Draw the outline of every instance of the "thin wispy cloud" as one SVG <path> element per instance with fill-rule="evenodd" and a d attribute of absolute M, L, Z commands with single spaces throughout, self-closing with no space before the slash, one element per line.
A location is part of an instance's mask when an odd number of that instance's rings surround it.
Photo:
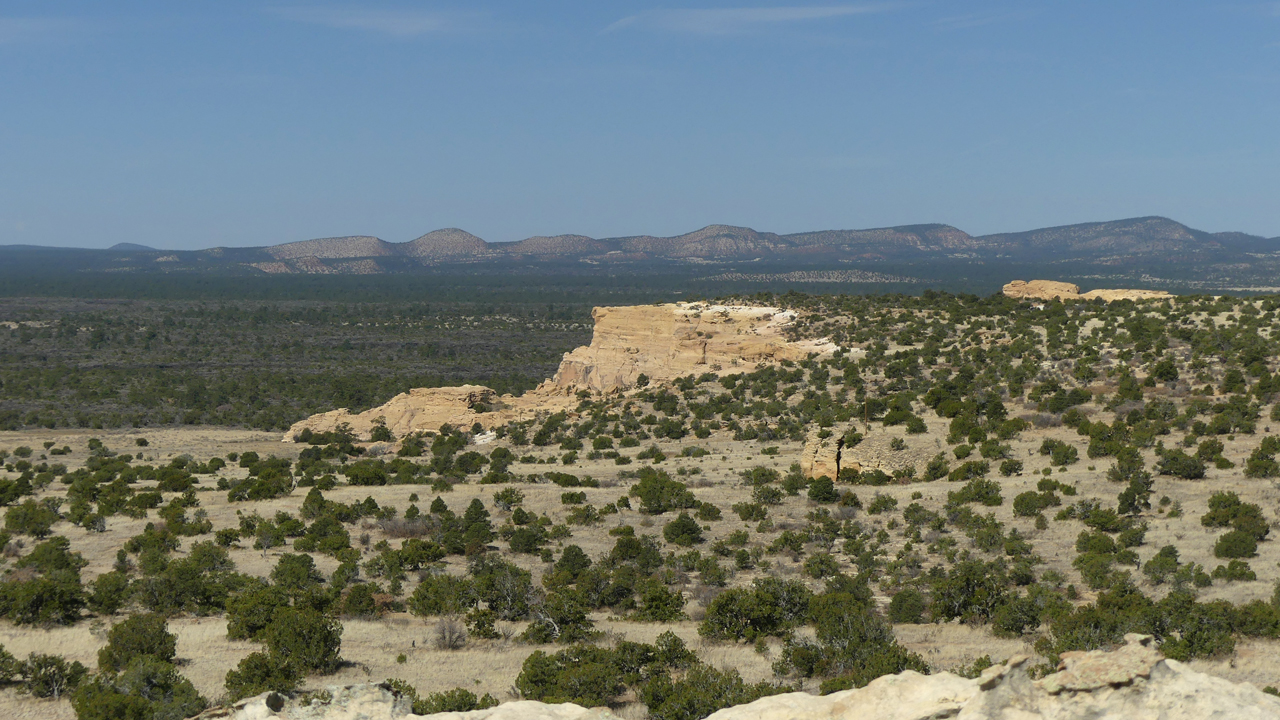
<path fill-rule="evenodd" d="M 845 17 L 885 12 L 898 8 L 896 3 L 881 4 L 744 8 L 656 10 L 626 17 L 606 27 L 603 32 L 607 33 L 627 29 L 633 29 L 707 35 L 735 34 L 774 26 L 835 19 Z"/>
<path fill-rule="evenodd" d="M 288 20 L 324 26 L 335 29 L 364 31 L 404 38 L 443 33 L 459 30 L 470 17 L 455 13 L 414 10 L 394 10 L 347 7 L 280 7 L 269 10 L 273 14 Z"/>

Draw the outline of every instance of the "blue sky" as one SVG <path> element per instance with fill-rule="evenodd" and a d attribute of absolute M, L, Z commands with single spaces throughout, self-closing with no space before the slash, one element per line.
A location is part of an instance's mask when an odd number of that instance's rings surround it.
<path fill-rule="evenodd" d="M 976 234 L 1159 213 L 1202 229 L 1280 235 L 1280 2 L 930 1 L 800 4 L 738 2 L 376 2 L 74 2 L 3 0 L 0 4 L 0 242 L 99 247 L 131 241 L 166 248 L 259 245 L 332 235 L 371 234 L 399 243 L 439 227 L 461 227 L 494 242 L 541 234 L 676 234 L 717 222 L 781 232 L 944 221 Z"/>

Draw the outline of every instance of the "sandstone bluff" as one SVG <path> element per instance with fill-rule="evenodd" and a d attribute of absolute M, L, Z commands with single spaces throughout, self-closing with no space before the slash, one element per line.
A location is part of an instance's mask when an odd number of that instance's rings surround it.
<path fill-rule="evenodd" d="M 532 416 L 539 412 L 565 410 L 576 404 L 576 392 L 619 393 L 634 389 L 643 379 L 661 384 L 689 374 L 744 372 L 761 364 L 826 355 L 836 348 L 828 342 L 789 339 L 786 331 L 796 323 L 795 312 L 769 307 L 691 303 L 661 305 L 595 308 L 592 343 L 566 353 L 554 377 L 522 397 L 500 396 L 488 387 L 469 385 L 457 387 L 415 389 L 398 395 L 383 405 L 355 415 L 344 408 L 316 415 L 293 425 L 284 437 L 287 442 L 304 429 L 325 433 L 346 424 L 358 439 L 368 440 L 375 425 L 383 422 L 397 438 L 421 430 L 437 430 L 443 423 L 466 427 L 478 423 L 485 428 Z"/>
<path fill-rule="evenodd" d="M 1067 300 L 1088 300 L 1099 299 L 1109 302 L 1120 300 L 1155 300 L 1172 298 L 1173 295 L 1165 291 L 1159 291 L 1135 289 L 1096 289 L 1081 294 L 1078 285 L 1063 282 L 1040 280 L 1025 281 L 1015 280 L 1003 286 L 1003 294 L 1011 298 L 1050 300 L 1056 299 Z"/>
<path fill-rule="evenodd" d="M 863 688 L 819 696 L 795 693 L 766 697 L 746 705 L 723 709 L 709 716 L 708 720 L 961 720 L 1266 720 L 1280 718 L 1280 700 L 1248 684 L 1238 684 L 1192 670 L 1178 661 L 1166 659 L 1152 648 L 1149 636 L 1128 635 L 1127 644 L 1110 652 L 1101 651 L 1065 653 L 1056 672 L 1036 681 L 1029 676 L 1029 658 L 1019 656 L 987 670 L 974 680 L 947 673 L 926 676 L 912 671 L 880 677 Z M 306 704 L 264 694 L 229 707 L 208 711 L 199 718 L 238 720 L 385 720 L 427 717 L 437 720 L 619 720 L 605 708 L 586 709 L 573 704 L 551 705 L 528 701 L 511 702 L 486 710 L 425 716 L 411 715 L 407 700 L 397 696 L 382 684 L 330 688 L 331 700 Z"/>

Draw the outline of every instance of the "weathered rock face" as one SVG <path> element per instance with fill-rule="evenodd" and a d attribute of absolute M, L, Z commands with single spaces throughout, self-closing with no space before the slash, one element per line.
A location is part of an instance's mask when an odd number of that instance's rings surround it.
<path fill-rule="evenodd" d="M 824 354 L 835 350 L 834 344 L 819 342 L 792 342 L 783 333 L 795 321 L 795 313 L 775 308 L 679 303 L 666 305 L 596 308 L 593 312 L 595 327 L 591 344 L 566 354 L 551 384 L 566 390 L 586 389 L 605 392 L 631 388 L 642 373 L 655 382 L 668 381 L 689 374 L 738 372 L 754 369 L 755 364 L 804 359 L 811 353 Z"/>
<path fill-rule="evenodd" d="M 743 372 L 754 369 L 757 364 L 800 359 L 832 352 L 836 346 L 825 342 L 787 340 L 784 332 L 795 320 L 794 313 L 776 308 L 679 303 L 663 305 L 595 308 L 595 327 L 592 342 L 565 355 L 555 376 L 522 397 L 501 396 L 485 386 L 468 386 L 411 390 L 378 407 L 354 415 L 343 408 L 313 416 L 293 425 L 284 437 L 287 442 L 304 429 L 327 433 L 346 423 L 358 439 L 366 441 L 379 418 L 397 438 L 422 430 L 436 430 L 444 423 L 467 428 L 478 422 L 486 428 L 528 418 L 542 411 L 556 412 L 572 405 L 576 391 L 611 392 L 633 388 L 642 373 L 657 384 L 690 374 Z"/>
<path fill-rule="evenodd" d="M 715 712 L 707 720 L 967 720 L 1272 720 L 1280 718 L 1280 698 L 1268 695 L 1249 684 L 1237 684 L 1191 670 L 1177 661 L 1165 659 L 1151 647 L 1148 636 L 1129 635 L 1125 646 L 1111 652 L 1065 653 L 1057 672 L 1036 681 L 1029 678 L 1027 657 L 1012 657 L 1006 664 L 989 668 L 977 680 L 946 673 L 927 676 L 911 671 L 881 677 L 864 687 L 820 697 L 801 692 L 779 695 Z M 380 684 L 331 688 L 332 700 L 326 703 L 281 703 L 280 696 L 262 695 L 229 708 L 207 711 L 201 718 L 321 720 L 385 720 L 423 717 L 409 714 L 405 701 Z M 473 712 L 430 715 L 433 720 L 617 720 L 609 710 L 521 701 Z"/>
<path fill-rule="evenodd" d="M 1132 289 L 1098 289 L 1080 293 L 1078 285 L 1063 282 L 1040 280 L 1025 281 L 1015 280 L 1003 286 L 1003 294 L 1010 297 L 1022 299 L 1060 300 L 1084 300 L 1101 299 L 1107 302 L 1119 300 L 1141 300 L 1164 299 L 1173 297 L 1169 292 L 1163 291 Z"/>
<path fill-rule="evenodd" d="M 502 404 L 495 391 L 487 387 L 474 385 L 465 385 L 454 387 L 432 388 L 416 388 L 396 396 L 384 405 L 354 415 L 344 408 L 312 416 L 293 425 L 287 433 L 286 440 L 290 440 L 304 429 L 309 429 L 313 432 L 329 432 L 346 423 L 357 438 L 368 439 L 377 421 L 383 421 L 389 430 L 398 438 L 419 430 L 438 430 L 441 425 L 447 423 L 457 427 L 469 428 L 478 421 L 487 426 L 493 422 L 495 416 L 505 416 L 502 412 L 490 412 L 494 408 L 503 408 Z"/>
<path fill-rule="evenodd" d="M 915 467 L 917 471 L 923 471 L 929 460 L 938 452 L 938 448 L 908 438 L 906 449 L 895 450 L 890 446 L 893 439 L 901 436 L 875 426 L 865 434 L 864 439 L 853 447 L 843 447 L 841 438 L 854 424 L 837 425 L 831 428 L 832 434 L 826 438 L 820 438 L 818 428 L 810 429 L 800 458 L 801 470 L 809 477 L 819 477 L 825 475 L 836 480 L 840 471 L 846 469 L 857 471 L 877 469 L 891 475 L 910 466 Z"/>

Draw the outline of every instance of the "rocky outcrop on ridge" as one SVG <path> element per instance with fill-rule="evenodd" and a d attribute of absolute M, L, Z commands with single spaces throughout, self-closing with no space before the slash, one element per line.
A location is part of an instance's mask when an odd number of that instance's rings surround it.
<path fill-rule="evenodd" d="M 1064 653 L 1058 671 L 1036 681 L 1031 678 L 1028 658 L 1020 656 L 986 670 L 976 680 L 945 673 L 927 676 L 911 671 L 880 677 L 864 687 L 821 696 L 799 693 L 770 696 L 745 705 L 719 710 L 706 720 L 1005 720 L 1274 720 L 1280 717 L 1280 700 L 1248 684 L 1238 684 L 1191 670 L 1181 663 L 1161 657 L 1149 636 L 1129 635 L 1125 645 L 1115 650 Z M 411 714 L 407 702 L 384 684 L 329 688 L 329 701 L 285 701 L 280 695 L 264 694 L 229 707 L 207 711 L 199 718 L 237 720 L 388 720 L 426 717 L 435 720 L 617 720 L 617 715 L 604 708 L 589 709 L 570 704 L 551 705 L 527 701 L 507 703 L 486 710 L 418 716 Z"/>
<path fill-rule="evenodd" d="M 566 353 L 555 376 L 522 397 L 502 396 L 482 386 L 413 389 L 380 406 L 357 414 L 341 408 L 309 417 L 291 427 L 284 436 L 287 442 L 304 429 L 325 433 L 346 424 L 358 439 L 367 440 L 375 424 L 384 423 L 397 438 L 419 430 L 436 430 L 444 423 L 466 428 L 478 423 L 485 428 L 569 408 L 579 390 L 597 393 L 620 392 L 635 389 L 642 375 L 652 383 L 663 383 L 688 374 L 744 372 L 752 370 L 759 364 L 801 359 L 834 351 L 835 346 L 825 341 L 792 341 L 785 333 L 795 320 L 795 313 L 771 307 L 714 305 L 702 303 L 677 303 L 660 305 L 594 308 L 595 327 L 591 344 Z"/>
<path fill-rule="evenodd" d="M 889 475 L 909 467 L 922 470 L 937 452 L 937 448 L 908 440 L 905 449 L 894 449 L 891 444 L 894 438 L 902 438 L 901 434 L 875 426 L 854 447 L 844 447 L 842 438 L 847 431 L 854 428 L 854 423 L 843 423 L 830 428 L 831 433 L 827 438 L 820 437 L 821 429 L 815 428 L 809 432 L 800 459 L 801 470 L 808 477 L 827 477 L 837 479 L 840 471 L 847 469 L 857 472 L 865 470 L 879 470 Z"/>
<path fill-rule="evenodd" d="M 655 382 L 669 381 L 688 374 L 740 372 L 753 369 L 759 363 L 803 360 L 811 354 L 823 355 L 836 349 L 831 343 L 787 340 L 784 332 L 795 320 L 795 312 L 769 307 L 735 306 L 695 303 L 680 303 L 654 306 L 604 307 L 593 309 L 595 327 L 591 344 L 567 353 L 550 384 L 565 391 L 587 390 L 607 392 L 633 387 L 641 374 Z"/>
<path fill-rule="evenodd" d="M 1050 300 L 1056 299 L 1067 300 L 1084 300 L 1101 299 L 1107 302 L 1119 300 L 1147 300 L 1172 298 L 1173 295 L 1165 291 L 1134 289 L 1096 289 L 1082 294 L 1078 285 L 1064 282 L 1041 280 L 1024 281 L 1015 280 L 1003 286 L 1003 294 L 1011 298 Z"/>
<path fill-rule="evenodd" d="M 351 413 L 345 408 L 314 415 L 293 425 L 286 434 L 285 441 L 291 441 L 294 436 L 306 429 L 319 433 L 330 432 L 345 424 L 358 439 L 368 440 L 375 426 L 384 423 L 397 439 L 419 430 L 436 430 L 447 423 L 455 427 L 470 428 L 476 421 L 486 426 L 508 422 L 513 417 L 495 391 L 487 387 L 475 385 L 464 385 L 453 387 L 431 388 L 416 388 L 396 396 L 385 404 L 360 413 Z"/>

